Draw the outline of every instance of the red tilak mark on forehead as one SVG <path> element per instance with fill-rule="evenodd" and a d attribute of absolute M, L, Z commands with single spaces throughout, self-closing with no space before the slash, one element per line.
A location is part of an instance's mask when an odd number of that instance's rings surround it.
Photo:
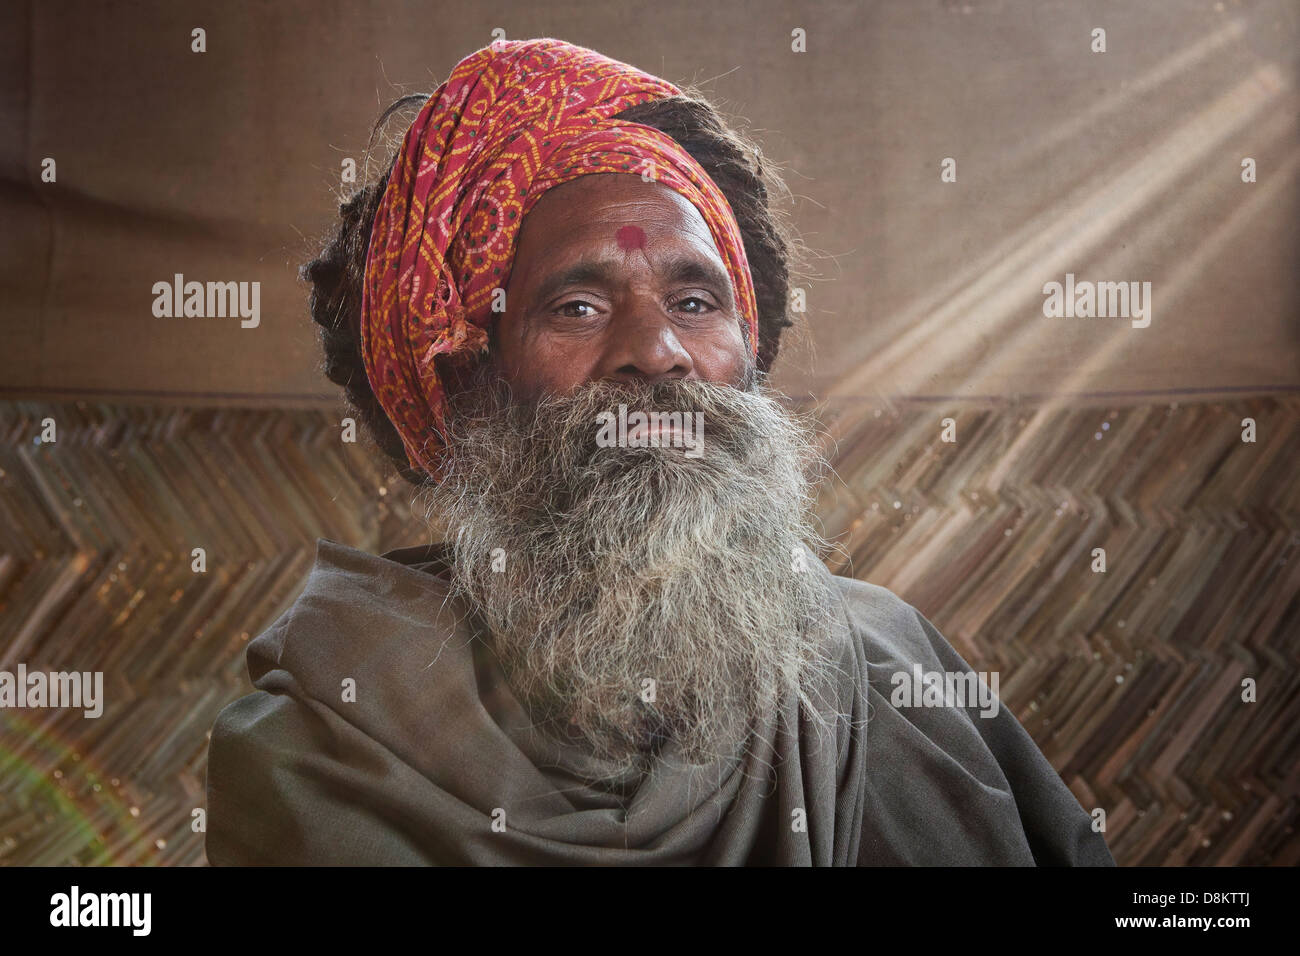
<path fill-rule="evenodd" d="M 642 229 L 634 225 L 628 225 L 620 228 L 616 235 L 620 248 L 625 251 L 631 251 L 644 248 L 646 240 Z"/>

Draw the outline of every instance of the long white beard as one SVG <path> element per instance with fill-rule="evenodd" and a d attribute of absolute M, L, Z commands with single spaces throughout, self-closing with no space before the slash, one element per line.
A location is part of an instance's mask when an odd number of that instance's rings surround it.
<path fill-rule="evenodd" d="M 808 428 L 759 383 L 744 391 L 726 385 L 679 380 L 651 384 L 595 382 L 533 404 L 511 404 L 507 386 L 481 377 L 479 385 L 453 400 L 446 438 L 450 450 L 442 481 L 424 491 L 431 516 L 444 523 L 454 546 L 453 587 L 480 612 L 512 689 L 537 723 L 584 743 L 602 760 L 625 770 L 644 764 L 668 737 L 677 742 L 683 759 L 700 765 L 731 749 L 787 687 L 801 694 L 832 666 L 819 634 L 828 596 L 810 564 L 824 543 L 813 528 L 811 488 L 818 456 Z M 703 454 L 689 458 L 681 447 L 599 447 L 597 413 L 618 410 L 621 403 L 631 410 L 703 412 Z"/>

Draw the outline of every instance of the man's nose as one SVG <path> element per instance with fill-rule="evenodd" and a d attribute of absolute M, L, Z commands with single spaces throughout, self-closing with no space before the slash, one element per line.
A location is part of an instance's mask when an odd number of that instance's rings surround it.
<path fill-rule="evenodd" d="M 601 361 L 599 372 L 601 378 L 622 381 L 641 379 L 653 382 L 666 379 L 690 377 L 694 370 L 692 358 L 679 338 L 671 317 L 655 301 L 638 302 L 618 313 L 609 330 L 609 342 Z"/>

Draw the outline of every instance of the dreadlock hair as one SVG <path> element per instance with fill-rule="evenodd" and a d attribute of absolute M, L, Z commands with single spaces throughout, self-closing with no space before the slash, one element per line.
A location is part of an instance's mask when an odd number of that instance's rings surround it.
<path fill-rule="evenodd" d="M 713 105 L 694 87 L 680 87 L 684 94 L 641 103 L 617 114 L 617 118 L 655 128 L 673 139 L 700 164 L 725 196 L 735 216 L 750 267 L 758 310 L 759 339 L 756 364 L 760 373 L 767 373 L 778 353 L 782 331 L 795 324 L 789 306 L 792 268 L 802 264 L 804 246 L 781 210 L 770 202 L 772 192 L 788 193 L 777 167 L 763 156 L 758 145 L 727 125 Z M 339 215 L 317 256 L 301 267 L 299 276 L 311 284 L 309 306 L 312 318 L 320 327 L 324 375 L 342 388 L 349 411 L 359 419 L 369 436 L 407 482 L 418 487 L 428 478 L 422 471 L 410 468 L 402 442 L 371 388 L 362 359 L 360 329 L 363 282 L 368 245 L 375 216 L 398 153 L 399 138 L 390 148 L 382 175 L 352 192 L 339 203 Z M 424 106 L 427 94 L 407 94 L 390 105 L 376 122 L 370 142 L 396 113 Z"/>

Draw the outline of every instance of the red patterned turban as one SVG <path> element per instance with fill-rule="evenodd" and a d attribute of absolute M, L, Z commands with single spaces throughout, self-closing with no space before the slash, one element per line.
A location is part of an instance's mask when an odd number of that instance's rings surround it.
<path fill-rule="evenodd" d="M 758 347 L 757 306 L 742 239 L 729 203 L 701 166 L 669 136 L 646 125 L 617 121 L 612 116 L 637 104 L 682 93 L 672 84 L 580 46 L 549 38 L 520 41 L 497 41 L 462 60 L 426 103 L 406 135 L 376 215 L 366 263 L 361 323 L 362 355 L 372 390 L 401 437 L 411 467 L 438 475 L 447 397 L 433 358 L 486 350 L 495 290 L 507 284 L 521 223 L 535 202 L 549 189 L 588 173 L 640 173 L 682 194 L 701 212 L 731 277 L 737 306 L 748 327 L 751 349 Z"/>

